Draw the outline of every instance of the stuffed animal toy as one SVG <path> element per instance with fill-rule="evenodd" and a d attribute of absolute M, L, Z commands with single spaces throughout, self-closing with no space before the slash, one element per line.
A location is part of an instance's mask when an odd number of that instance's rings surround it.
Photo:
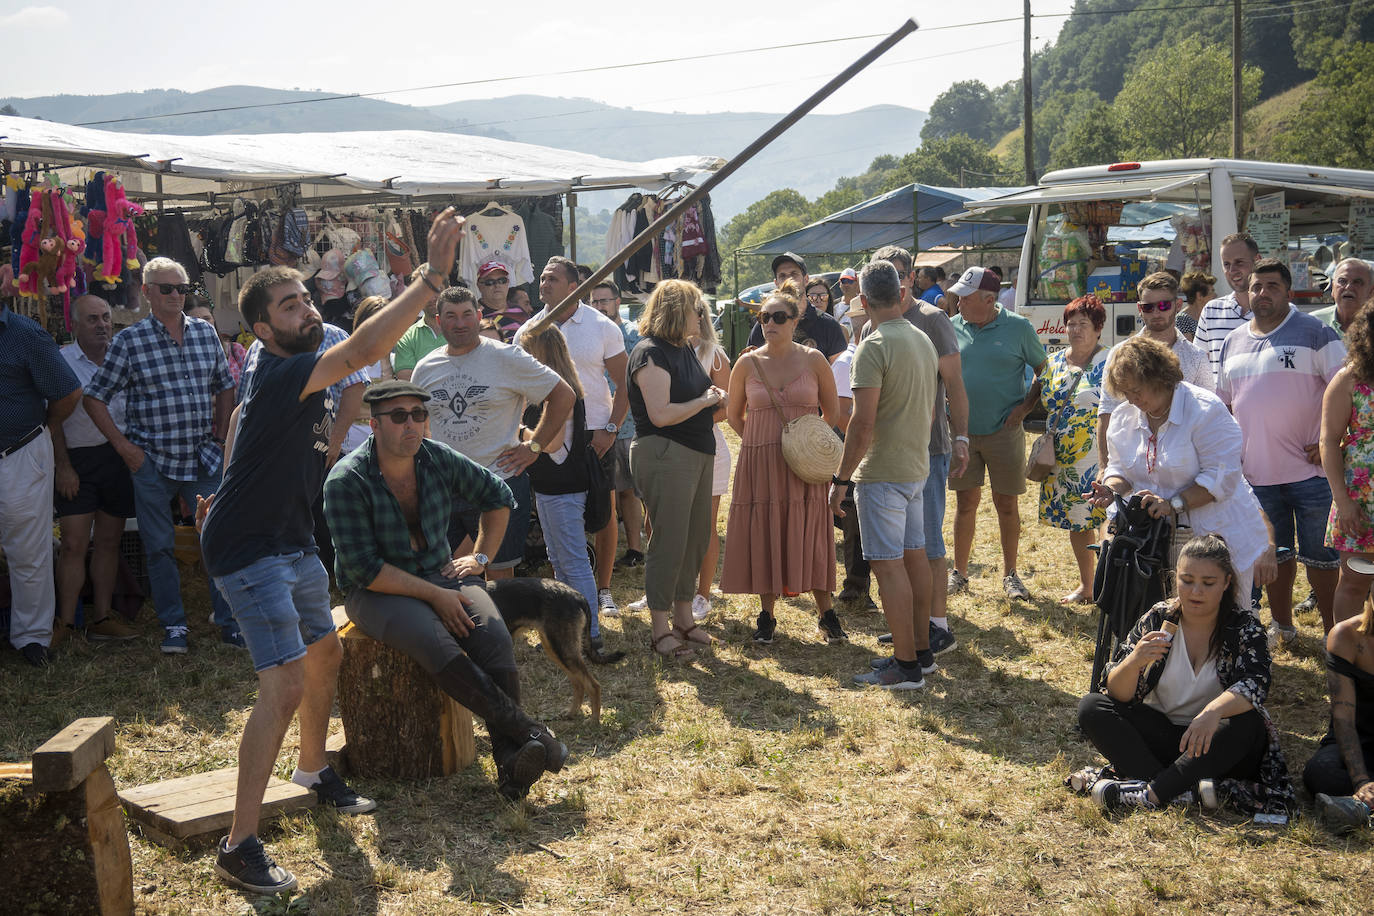
<path fill-rule="evenodd" d="M 11 221 L 10 236 L 12 253 L 11 262 L 11 271 L 12 277 L 18 274 L 21 268 L 21 258 L 25 232 L 27 227 L 27 220 L 30 209 L 30 192 L 21 182 L 15 189 L 15 214 Z"/>
<path fill-rule="evenodd" d="M 53 202 L 66 213 L 58 191 L 40 190 L 38 194 L 38 206 L 32 206 L 25 234 L 24 251 L 21 255 L 24 265 L 21 271 L 20 294 L 37 297 L 44 294 L 44 283 L 48 295 L 63 292 L 68 288 L 57 279 L 62 258 L 66 253 L 66 238 L 60 234 L 60 226 Z M 38 216 L 36 229 L 30 233 L 35 214 Z"/>
<path fill-rule="evenodd" d="M 105 173 L 101 171 L 96 173 L 87 184 L 85 206 L 81 212 L 88 218 L 88 230 L 86 247 L 83 257 L 87 261 L 98 266 L 102 258 L 103 234 L 106 207 L 105 194 Z"/>
<path fill-rule="evenodd" d="M 34 193 L 39 197 L 37 203 L 31 199 L 22 233 L 22 241 L 19 258 L 18 287 L 21 296 L 35 297 L 39 296 L 38 275 L 38 265 L 42 235 L 42 203 L 46 193 L 40 190 Z"/>
<path fill-rule="evenodd" d="M 106 212 L 103 251 L 104 257 L 102 269 L 103 278 L 113 282 L 118 280 L 124 267 L 137 268 L 137 234 L 132 218 L 145 212 L 141 206 L 127 199 L 121 182 L 113 176 L 107 176 L 105 192 Z"/>

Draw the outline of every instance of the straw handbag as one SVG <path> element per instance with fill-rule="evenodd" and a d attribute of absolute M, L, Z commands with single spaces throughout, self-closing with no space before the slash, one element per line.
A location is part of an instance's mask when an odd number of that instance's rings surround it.
<path fill-rule="evenodd" d="M 829 483 L 839 466 L 843 452 L 843 442 L 821 416 L 810 412 L 783 424 L 781 436 L 781 446 L 784 459 L 794 475 L 809 484 Z M 773 388 L 764 374 L 761 362 L 753 356 L 755 370 L 780 418 L 783 413 Z"/>

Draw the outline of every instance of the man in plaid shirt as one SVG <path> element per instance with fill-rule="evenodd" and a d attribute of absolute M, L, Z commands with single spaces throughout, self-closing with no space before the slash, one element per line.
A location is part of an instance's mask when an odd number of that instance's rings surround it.
<path fill-rule="evenodd" d="M 146 558 L 154 606 L 166 633 L 160 647 L 165 654 L 184 654 L 188 650 L 186 617 L 174 547 L 174 527 L 168 504 L 178 495 L 189 504 L 216 491 L 222 472 L 223 439 L 234 400 L 234 385 L 215 326 L 182 313 L 189 287 L 186 271 L 178 262 L 160 256 L 145 264 L 143 290 L 152 314 L 113 337 L 103 364 L 85 390 L 84 404 L 87 414 L 129 467 L 134 482 L 136 516 Z M 225 644 L 244 646 L 226 601 L 211 587 L 214 618 Z M 106 405 L 120 391 L 126 391 L 126 434 L 115 425 Z"/>

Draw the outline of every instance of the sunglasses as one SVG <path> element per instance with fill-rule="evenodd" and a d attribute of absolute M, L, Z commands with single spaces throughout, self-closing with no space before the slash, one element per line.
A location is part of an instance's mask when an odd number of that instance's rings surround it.
<path fill-rule="evenodd" d="M 773 312 L 760 313 L 760 322 L 765 325 L 771 321 L 781 325 L 793 319 L 791 315 L 784 311 L 775 311 Z"/>
<path fill-rule="evenodd" d="M 828 299 L 828 295 L 824 292 L 807 293 L 807 299 L 812 302 L 820 302 Z"/>
<path fill-rule="evenodd" d="M 373 418 L 379 418 L 383 416 L 389 417 L 394 424 L 403 425 L 408 418 L 417 424 L 424 423 L 429 417 L 429 411 L 422 407 L 416 407 L 408 411 L 400 408 L 382 413 L 372 413 Z"/>
<path fill-rule="evenodd" d="M 1154 312 L 1157 309 L 1162 312 L 1170 311 L 1174 307 L 1175 301 L 1174 299 L 1160 301 L 1156 303 L 1138 303 L 1140 310 L 1147 314 Z"/>
<path fill-rule="evenodd" d="M 169 295 L 175 292 L 184 296 L 188 294 L 191 288 L 190 284 L 179 284 L 157 283 L 154 284 L 162 295 Z"/>
<path fill-rule="evenodd" d="M 479 286 L 490 287 L 500 286 L 509 284 L 509 279 L 505 277 L 500 278 L 479 280 Z"/>

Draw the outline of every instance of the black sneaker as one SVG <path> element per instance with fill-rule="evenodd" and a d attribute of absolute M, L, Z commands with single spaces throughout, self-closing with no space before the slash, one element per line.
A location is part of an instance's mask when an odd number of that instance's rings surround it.
<path fill-rule="evenodd" d="M 918 660 L 923 675 L 935 672 L 939 667 L 932 654 L 927 658 L 922 658 L 922 652 L 918 652 Z M 876 657 L 871 659 L 870 665 L 873 670 L 880 670 L 898 664 L 896 658 L 892 656 Z"/>
<path fill-rule="evenodd" d="M 774 640 L 777 623 L 776 618 L 768 612 L 760 612 L 756 620 L 756 629 L 752 636 L 753 642 L 761 644 L 771 644 Z"/>
<path fill-rule="evenodd" d="M 319 781 L 308 788 L 316 792 L 320 802 L 331 806 L 341 813 L 358 814 L 373 811 L 377 806 L 375 801 L 359 795 L 346 785 L 331 767 L 326 767 L 320 774 Z"/>
<path fill-rule="evenodd" d="M 253 893 L 272 895 L 294 890 L 297 886 L 297 879 L 290 872 L 276 864 L 255 835 L 244 840 L 231 852 L 226 849 L 228 836 L 219 843 L 215 872 L 230 885 Z"/>
<path fill-rule="evenodd" d="M 614 566 L 620 568 L 630 568 L 637 567 L 643 564 L 644 558 L 644 554 L 640 551 L 632 549 L 627 549 L 624 555 L 615 561 Z"/>
<path fill-rule="evenodd" d="M 1124 810 L 1136 808 L 1154 811 L 1158 806 L 1149 800 L 1148 784 L 1142 780 L 1118 780 L 1104 779 L 1097 782 L 1091 789 L 1091 797 L 1101 807 L 1108 810 Z"/>
<path fill-rule="evenodd" d="M 32 642 L 22 647 L 20 651 L 23 658 L 32 666 L 41 668 L 50 665 L 51 657 L 48 647 L 36 642 Z"/>
<path fill-rule="evenodd" d="M 931 624 L 929 630 L 929 637 L 930 649 L 936 657 L 958 648 L 958 642 L 950 630 Z"/>
<path fill-rule="evenodd" d="M 818 627 L 826 638 L 829 644 L 835 644 L 847 641 L 847 637 L 833 608 L 826 611 L 818 620 Z"/>

